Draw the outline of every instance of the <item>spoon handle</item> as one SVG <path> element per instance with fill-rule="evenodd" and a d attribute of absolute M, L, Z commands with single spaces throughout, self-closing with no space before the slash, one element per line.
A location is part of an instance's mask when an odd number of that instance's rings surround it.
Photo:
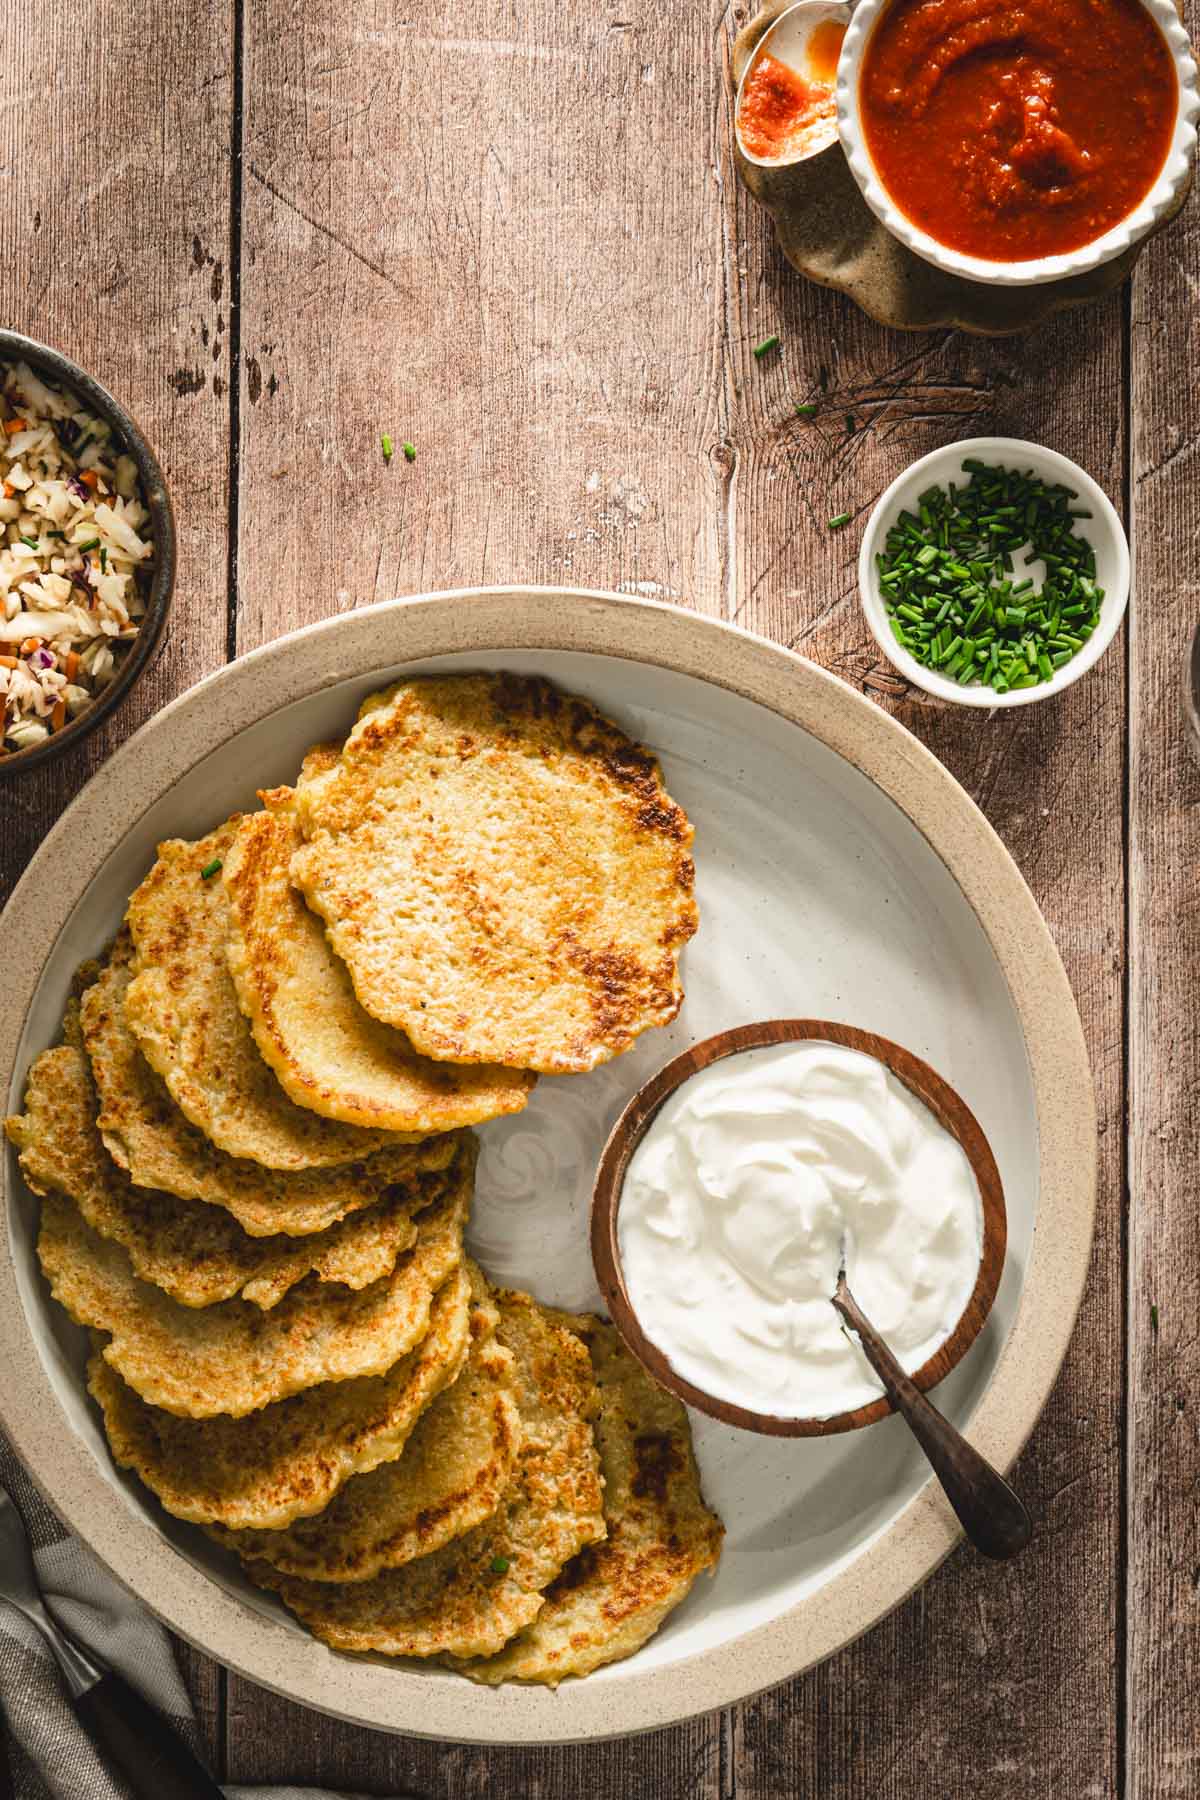
<path fill-rule="evenodd" d="M 1013 1556 L 1027 1546 L 1032 1534 L 1031 1516 L 1012 1488 L 913 1383 L 856 1303 L 842 1277 L 833 1299 L 834 1307 L 859 1338 L 862 1348 L 897 1411 L 903 1416 L 919 1442 L 968 1538 L 981 1553 L 998 1560 Z"/>

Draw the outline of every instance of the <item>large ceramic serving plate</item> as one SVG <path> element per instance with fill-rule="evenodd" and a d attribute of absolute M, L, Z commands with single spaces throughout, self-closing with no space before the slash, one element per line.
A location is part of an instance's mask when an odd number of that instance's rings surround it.
<path fill-rule="evenodd" d="M 660 756 L 670 790 L 694 819 L 702 928 L 684 956 L 686 1004 L 671 1030 L 647 1033 L 630 1054 L 588 1076 L 542 1080 L 525 1115 L 485 1127 L 472 1245 L 492 1275 L 576 1308 L 595 1300 L 585 1225 L 591 1178 L 608 1129 L 637 1085 L 690 1041 L 762 1016 L 827 1016 L 894 1038 L 937 1067 L 977 1113 L 998 1157 L 1009 1213 L 1009 1262 L 987 1330 L 937 1397 L 991 1459 L 1007 1467 L 1030 1431 L 1060 1365 L 1082 1288 L 1093 1226 L 1095 1135 L 1089 1072 L 1075 1005 L 1045 924 L 1013 863 L 969 797 L 911 736 L 856 693 L 788 652 L 708 619 L 615 596 L 519 589 L 433 596 L 362 610 L 283 640 L 203 682 L 147 725 L 100 771 L 39 851 L 4 916 L 0 1055 L 15 1107 L 29 1060 L 54 1038 L 73 967 L 107 941 L 162 836 L 198 834 L 254 798 L 255 787 L 291 780 L 307 745 L 347 729 L 364 694 L 405 669 L 502 667 L 540 672 L 592 699 Z M 478 1688 L 443 1670 L 332 1654 L 241 1580 L 233 1560 L 169 1517 L 112 1467 L 80 1380 L 81 1337 L 51 1305 L 35 1264 L 36 1207 L 9 1160 L 5 1178 L 8 1231 L 0 1272 L 0 1415 L 55 1508 L 171 1627 L 230 1666 L 301 1701 L 374 1727 L 456 1739 L 541 1742 L 642 1730 L 725 1704 L 803 1669 L 862 1632 L 930 1574 L 958 1538 L 955 1522 L 896 1420 L 832 1440 L 771 1441 L 694 1419 L 705 1489 L 729 1530 L 722 1564 L 638 1656 L 557 1691 Z"/>

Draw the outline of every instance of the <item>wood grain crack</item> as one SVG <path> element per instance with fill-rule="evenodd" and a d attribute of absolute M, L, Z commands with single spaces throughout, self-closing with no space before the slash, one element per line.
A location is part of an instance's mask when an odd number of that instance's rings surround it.
<path fill-rule="evenodd" d="M 340 247 L 358 263 L 394 289 L 396 285 L 385 268 L 361 251 L 351 240 L 318 219 L 285 192 L 254 164 L 250 163 L 247 170 L 255 181 L 319 235 Z"/>

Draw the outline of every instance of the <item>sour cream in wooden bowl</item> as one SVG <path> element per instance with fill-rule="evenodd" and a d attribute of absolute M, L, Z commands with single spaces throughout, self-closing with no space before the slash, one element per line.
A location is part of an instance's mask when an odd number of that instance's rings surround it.
<path fill-rule="evenodd" d="M 773 1021 L 728 1033 L 686 1052 L 643 1089 L 617 1124 L 602 1161 L 593 1210 L 593 1256 L 615 1324 L 655 1376 L 684 1399 L 728 1422 L 777 1435 L 820 1435 L 864 1425 L 888 1412 L 881 1384 L 831 1304 L 842 1261 L 858 1302 L 919 1386 L 931 1387 L 960 1359 L 981 1328 L 999 1282 L 1006 1233 L 1002 1192 L 994 1160 L 976 1120 L 947 1083 L 901 1047 L 850 1027 L 819 1021 Z"/>

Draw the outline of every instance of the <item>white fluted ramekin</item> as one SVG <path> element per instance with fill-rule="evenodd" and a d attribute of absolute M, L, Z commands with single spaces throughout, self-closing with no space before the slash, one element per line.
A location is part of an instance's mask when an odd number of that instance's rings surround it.
<path fill-rule="evenodd" d="M 887 230 L 916 254 L 949 274 L 999 286 L 1029 286 L 1054 281 L 1089 270 L 1118 256 L 1147 235 L 1174 208 L 1187 179 L 1197 140 L 1196 120 L 1200 110 L 1196 65 L 1187 35 L 1172 0 L 1139 0 L 1161 31 L 1171 54 L 1176 74 L 1177 100 L 1174 133 L 1164 165 L 1153 187 L 1135 209 L 1100 237 L 1072 252 L 1021 261 L 994 261 L 965 254 L 943 245 L 908 219 L 887 193 L 867 149 L 858 109 L 859 78 L 865 50 L 876 24 L 890 0 L 859 0 L 846 34 L 839 61 L 836 92 L 839 135 L 848 163 L 869 207 Z"/>
<path fill-rule="evenodd" d="M 1021 707 L 1057 696 L 1096 664 L 1113 641 L 1126 613 L 1130 590 L 1131 567 L 1129 546 L 1121 521 L 1106 495 L 1086 471 L 1061 453 L 1028 441 L 996 437 L 983 437 L 947 444 L 917 460 L 892 482 L 873 509 L 862 538 L 858 568 L 860 598 L 866 622 L 881 651 L 908 682 L 953 705 L 988 709 Z M 919 495 L 930 486 L 962 482 L 964 457 L 1023 472 L 1030 471 L 1047 483 L 1061 483 L 1073 491 L 1092 517 L 1078 528 L 1095 551 L 1097 584 L 1105 590 L 1098 623 L 1084 646 L 1047 681 L 998 694 L 984 682 L 963 685 L 921 663 L 895 639 L 880 584 L 876 560 L 901 510 L 915 510 Z"/>

